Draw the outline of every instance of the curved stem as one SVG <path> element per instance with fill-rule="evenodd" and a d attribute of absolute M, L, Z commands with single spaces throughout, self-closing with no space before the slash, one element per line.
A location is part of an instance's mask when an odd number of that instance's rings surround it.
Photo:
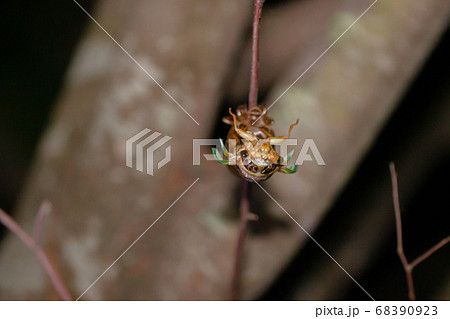
<path fill-rule="evenodd" d="M 427 251 L 420 256 L 416 258 L 413 262 L 410 263 L 411 268 L 413 268 L 415 267 L 426 259 L 430 256 L 435 252 L 444 246 L 449 242 L 450 242 L 450 236 L 448 236 L 432 247 Z"/>

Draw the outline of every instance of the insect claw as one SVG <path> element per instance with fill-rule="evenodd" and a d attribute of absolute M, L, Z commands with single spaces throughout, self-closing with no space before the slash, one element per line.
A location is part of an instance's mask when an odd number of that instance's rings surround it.
<path fill-rule="evenodd" d="M 292 130 L 294 126 L 298 125 L 299 121 L 299 119 L 297 119 L 297 121 L 291 125 L 289 129 L 288 134 L 287 136 L 273 137 L 269 137 L 271 138 L 265 139 L 272 145 L 277 145 L 282 143 L 286 141 L 290 137 Z"/>
<path fill-rule="evenodd" d="M 292 150 L 287 154 L 286 158 L 284 158 L 280 156 L 281 161 L 279 162 L 283 165 L 288 165 L 289 162 L 294 152 L 294 150 Z"/>
<path fill-rule="evenodd" d="M 287 174 L 292 174 L 297 172 L 299 165 L 293 164 L 289 165 L 287 165 L 282 167 L 280 170 L 280 172 Z"/>
<path fill-rule="evenodd" d="M 232 165 L 229 159 L 224 160 L 220 155 L 219 157 L 219 154 L 216 148 L 212 148 L 212 152 L 214 157 L 216 161 L 222 164 L 228 165 Z"/>
<path fill-rule="evenodd" d="M 230 153 L 229 152 L 225 146 L 223 140 L 221 139 L 219 139 L 220 144 L 222 148 L 224 155 L 229 158 L 230 157 Z"/>
<path fill-rule="evenodd" d="M 294 152 L 294 150 L 291 150 L 288 154 L 286 160 L 286 164 L 289 163 L 290 160 Z"/>

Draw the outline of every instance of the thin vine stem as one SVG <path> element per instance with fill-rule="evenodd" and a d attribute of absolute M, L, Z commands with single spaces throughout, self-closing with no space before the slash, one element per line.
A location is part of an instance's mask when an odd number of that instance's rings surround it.
<path fill-rule="evenodd" d="M 39 230 L 38 231 L 39 235 L 35 238 L 31 236 L 11 217 L 4 211 L 0 208 L 0 223 L 2 224 L 20 239 L 33 253 L 49 278 L 54 288 L 62 300 L 69 301 L 73 300 L 66 286 L 62 280 L 61 277 L 56 269 L 52 264 L 49 259 L 36 240 L 40 238 Z M 41 229 L 43 224 L 48 207 L 43 206 L 42 205 L 35 224 L 36 229 Z"/>
<path fill-rule="evenodd" d="M 265 0 L 255 0 L 254 5 L 253 23 L 252 42 L 252 52 L 251 71 L 249 91 L 249 97 L 248 106 L 250 107 L 257 106 L 258 101 L 258 79 L 259 57 L 259 37 L 260 23 L 263 4 Z"/>
<path fill-rule="evenodd" d="M 244 179 L 240 207 L 240 216 L 238 240 L 235 253 L 235 258 L 231 283 L 231 287 L 230 300 L 237 300 L 239 296 L 239 286 L 242 269 L 243 255 L 248 221 L 257 219 L 258 218 L 249 212 L 249 201 L 248 196 L 249 182 Z M 265 0 L 255 0 L 254 3 L 253 22 L 252 41 L 252 52 L 251 69 L 249 91 L 248 108 L 253 107 L 258 105 L 258 79 L 259 57 L 259 34 L 262 9 Z"/>
<path fill-rule="evenodd" d="M 435 252 L 447 244 L 450 240 L 450 236 L 443 239 L 438 243 L 429 249 L 424 253 L 411 262 L 409 263 L 404 251 L 401 215 L 400 202 L 399 198 L 398 185 L 398 181 L 397 174 L 394 163 L 390 162 L 390 169 L 392 188 L 392 192 L 396 224 L 397 244 L 397 253 L 400 259 L 405 272 L 408 288 L 408 296 L 411 301 L 417 300 L 416 299 L 414 284 L 414 280 L 412 270 L 418 265 L 429 257 Z"/>
<path fill-rule="evenodd" d="M 438 243 L 420 256 L 416 258 L 413 262 L 410 263 L 411 268 L 413 268 L 415 267 L 429 257 L 435 252 L 439 249 L 441 248 L 449 242 L 450 242 L 450 236 L 447 237 L 443 239 Z"/>
<path fill-rule="evenodd" d="M 247 227 L 249 216 L 249 200 L 248 198 L 249 182 L 244 179 L 243 184 L 242 195 L 239 210 L 240 210 L 240 214 L 239 231 L 238 240 L 235 253 L 235 260 L 233 270 L 232 280 L 231 285 L 231 293 L 230 300 L 237 300 L 239 296 L 239 286 L 241 274 L 243 258 L 243 253 L 245 244 L 245 240 L 247 232 Z"/>

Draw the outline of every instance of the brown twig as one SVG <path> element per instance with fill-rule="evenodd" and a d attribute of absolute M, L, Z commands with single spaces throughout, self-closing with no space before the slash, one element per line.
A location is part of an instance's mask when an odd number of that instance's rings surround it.
<path fill-rule="evenodd" d="M 263 4 L 265 0 L 255 0 L 254 5 L 253 25 L 252 40 L 252 54 L 251 71 L 249 93 L 249 107 L 257 106 L 258 90 L 258 78 L 259 56 L 259 38 L 260 22 Z"/>
<path fill-rule="evenodd" d="M 235 257 L 235 261 L 233 271 L 231 286 L 231 300 L 237 300 L 238 298 L 240 277 L 241 273 L 242 265 L 242 260 L 246 234 L 247 232 L 247 226 L 250 214 L 249 211 L 249 203 L 248 196 L 249 182 L 244 179 L 243 186 L 242 195 L 240 205 L 240 216 L 239 231 L 238 242 L 236 248 Z"/>
<path fill-rule="evenodd" d="M 394 207 L 396 224 L 397 242 L 397 252 L 402 263 L 406 276 L 408 288 L 408 295 L 410 300 L 416 300 L 414 285 L 414 281 L 412 272 L 415 267 L 422 262 L 432 255 L 436 251 L 441 248 L 450 241 L 450 236 L 445 238 L 418 257 L 414 261 L 409 263 L 404 252 L 403 241 L 402 229 L 401 214 L 399 197 L 398 190 L 398 183 L 397 174 L 394 163 L 390 162 L 390 168 L 393 196 Z"/>
<path fill-rule="evenodd" d="M 5 212 L 0 208 L 0 223 L 1 223 L 18 237 L 34 254 L 48 276 L 53 286 L 62 300 L 68 301 L 73 300 L 69 292 L 57 271 L 39 245 L 39 244 L 35 239 L 40 237 L 38 229 L 42 229 L 41 227 L 47 210 L 49 207 L 41 208 L 34 226 L 40 227 L 36 230 L 39 237 L 32 237 L 16 222 Z"/>
<path fill-rule="evenodd" d="M 413 262 L 410 263 L 411 268 L 413 268 L 415 267 L 426 259 L 439 249 L 441 248 L 449 242 L 450 242 L 450 236 L 447 237 L 443 239 L 438 243 L 431 248 L 420 256 L 416 258 Z"/>

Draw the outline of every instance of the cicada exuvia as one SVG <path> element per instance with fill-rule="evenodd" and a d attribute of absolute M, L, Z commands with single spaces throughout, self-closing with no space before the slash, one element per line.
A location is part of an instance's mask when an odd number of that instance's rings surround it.
<path fill-rule="evenodd" d="M 233 168 L 236 173 L 241 177 L 251 182 L 266 180 L 276 172 L 291 174 L 297 171 L 298 165 L 288 163 L 292 155 L 291 151 L 284 160 L 274 149 L 274 145 L 279 145 L 289 138 L 293 127 L 298 124 L 298 120 L 290 126 L 287 136 L 280 136 L 276 137 L 272 128 L 273 120 L 266 115 L 266 107 L 262 105 L 255 106 L 247 108 L 244 104 L 237 108 L 236 115 L 229 110 L 230 115 L 224 117 L 223 122 L 231 125 L 225 145 L 221 140 L 224 158 L 219 157 L 217 149 L 213 149 L 213 153 L 216 160 Z"/>

